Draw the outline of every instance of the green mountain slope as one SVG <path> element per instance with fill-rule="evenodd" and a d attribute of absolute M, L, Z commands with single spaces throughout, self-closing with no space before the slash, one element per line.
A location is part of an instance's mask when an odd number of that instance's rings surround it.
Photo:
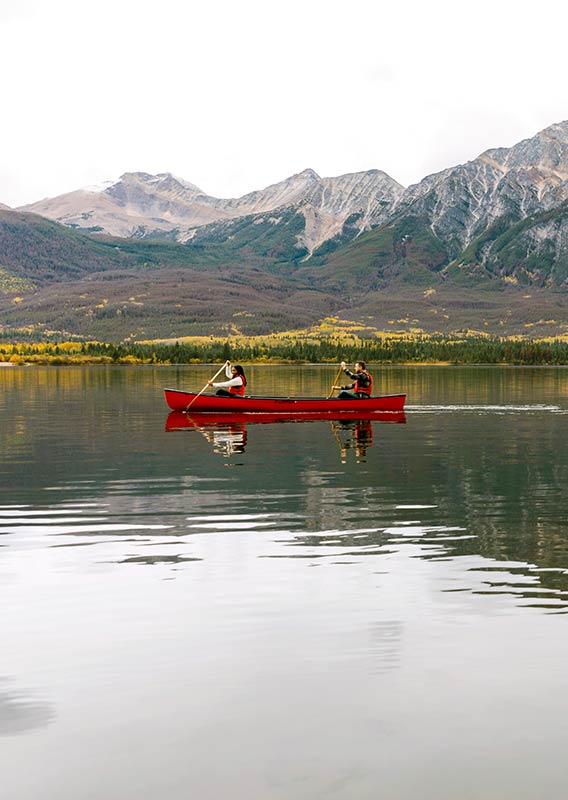
<path fill-rule="evenodd" d="M 305 230 L 305 219 L 293 206 L 273 212 L 251 215 L 227 221 L 212 223 L 196 230 L 193 238 L 188 242 L 187 247 L 196 254 L 214 253 L 217 259 L 226 262 L 247 260 L 270 266 L 282 264 L 290 265 L 298 262 L 307 255 L 307 249 L 298 243 L 298 237 Z"/>
<path fill-rule="evenodd" d="M 511 223 L 506 217 L 501 219 L 467 248 L 456 262 L 460 267 L 483 264 L 491 275 L 529 286 L 568 288 L 568 202 L 564 202 L 560 207 L 528 217 L 519 222 Z"/>
<path fill-rule="evenodd" d="M 103 239 L 83 234 L 30 214 L 0 211 L 0 323 L 4 331 L 31 326 L 39 338 L 46 330 L 106 340 L 130 338 L 177 337 L 194 334 L 259 334 L 306 327 L 328 316 L 354 321 L 363 329 L 440 332 L 471 329 L 497 334 L 558 334 L 568 330 L 568 208 L 568 203 L 517 222 L 503 217 L 455 257 L 455 249 L 433 233 L 427 218 L 406 212 L 390 222 L 343 244 L 340 235 L 310 258 L 297 242 L 305 217 L 288 208 L 276 220 L 264 214 L 203 227 L 186 245 L 166 241 Z"/>
<path fill-rule="evenodd" d="M 374 291 L 399 281 L 415 285 L 427 285 L 432 281 L 432 273 L 438 273 L 450 260 L 445 246 L 430 230 L 425 219 L 409 216 L 400 220 L 363 234 L 327 255 L 316 254 L 297 271 L 297 276 L 310 280 L 317 279 L 328 290 L 351 293 Z"/>
<path fill-rule="evenodd" d="M 38 284 L 65 279 L 75 278 L 90 271 L 111 269 L 127 265 L 132 261 L 117 249 L 88 238 L 71 230 L 37 215 L 0 210 L 0 266 L 14 277 Z"/>
<path fill-rule="evenodd" d="M 310 325 L 337 307 L 333 296 L 300 281 L 271 274 L 275 256 L 264 258 L 251 247 L 247 257 L 241 248 L 232 249 L 222 241 L 203 248 L 164 242 L 96 239 L 31 214 L 0 212 L 0 321 L 5 330 L 32 326 L 40 337 L 44 330 L 56 330 L 62 333 L 109 340 L 222 332 L 255 334 Z"/>

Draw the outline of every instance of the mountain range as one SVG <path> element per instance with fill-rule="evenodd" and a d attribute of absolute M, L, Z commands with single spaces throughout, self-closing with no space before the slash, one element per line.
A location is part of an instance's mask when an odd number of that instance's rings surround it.
<path fill-rule="evenodd" d="M 310 168 L 281 182 L 232 200 L 211 197 L 194 185 L 170 174 L 129 173 L 103 187 L 90 187 L 11 210 L 0 207 L 0 310 L 5 327 L 32 325 L 90 336 L 177 336 L 200 332 L 263 332 L 306 325 L 330 316 L 357 322 L 361 329 L 447 331 L 472 328 L 493 333 L 560 334 L 568 329 L 568 122 L 561 122 L 512 147 L 487 150 L 472 161 L 443 170 L 406 189 L 380 169 L 322 179 Z"/>
<path fill-rule="evenodd" d="M 403 187 L 383 172 L 376 170 L 321 179 L 311 168 L 278 183 L 235 199 L 222 199 L 209 196 L 194 185 L 168 173 L 153 175 L 141 172 L 125 174 L 117 181 L 101 187 L 90 187 L 21 207 L 20 211 L 36 213 L 76 229 L 128 238 L 164 238 L 185 243 L 194 238 L 198 230 L 211 224 L 261 215 L 284 209 L 293 209 L 303 217 L 304 230 L 299 234 L 298 246 L 310 253 L 325 241 L 340 232 L 347 218 L 354 213 L 359 214 L 358 231 L 372 228 L 384 220 L 393 204 L 403 191 Z M 276 216 L 272 222 L 279 224 Z"/>

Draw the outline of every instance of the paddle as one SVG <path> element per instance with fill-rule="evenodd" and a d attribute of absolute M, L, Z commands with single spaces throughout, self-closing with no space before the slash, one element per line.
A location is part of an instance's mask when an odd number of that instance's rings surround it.
<path fill-rule="evenodd" d="M 225 369 L 227 364 L 226 365 L 226 361 L 213 377 L 211 380 L 206 383 L 199 393 L 195 395 L 195 396 L 185 408 L 186 413 L 195 401 L 208 387 L 210 383 L 214 381 L 221 372 Z"/>
<path fill-rule="evenodd" d="M 340 388 L 342 387 L 340 387 L 335 385 L 339 379 L 341 375 L 343 367 L 342 369 L 341 365 L 334 380 L 334 381 L 327 399 L 330 399 L 334 391 Z"/>

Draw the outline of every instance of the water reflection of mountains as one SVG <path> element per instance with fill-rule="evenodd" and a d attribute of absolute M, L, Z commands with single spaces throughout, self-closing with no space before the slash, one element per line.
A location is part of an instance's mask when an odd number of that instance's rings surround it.
<path fill-rule="evenodd" d="M 568 546 L 563 508 L 554 502 L 566 477 L 565 472 L 552 458 L 541 460 L 531 449 L 554 444 L 524 435 L 525 423 L 517 427 L 517 436 L 511 438 L 506 428 L 500 438 L 498 422 L 485 420 L 478 436 L 465 447 L 448 417 L 445 433 L 436 436 L 437 449 L 399 449 L 385 453 L 390 462 L 381 465 L 375 481 L 360 486 L 354 493 L 359 502 L 375 509 L 372 532 L 358 531 L 352 542 L 348 529 L 354 521 L 365 527 L 364 514 L 359 521 L 353 517 L 353 499 L 350 492 L 337 486 L 331 506 L 326 486 L 310 486 L 307 512 L 312 525 L 321 530 L 298 533 L 278 557 L 326 559 L 387 554 L 395 541 L 404 548 L 418 546 L 415 557 L 432 561 L 448 559 L 465 565 L 472 582 L 465 590 L 477 594 L 512 595 L 525 605 L 562 610 L 568 597 Z M 435 511 L 417 512 L 422 517 L 416 531 L 404 518 L 398 522 L 407 528 L 394 532 L 392 510 L 383 516 L 377 502 L 378 487 L 392 476 L 389 464 L 395 463 L 397 476 L 413 487 L 413 493 L 419 503 L 427 500 Z M 350 459 L 363 462 L 367 449 L 373 446 L 373 424 L 368 420 L 349 419 L 330 421 L 329 428 L 337 443 L 342 463 Z M 243 450 L 246 445 L 246 421 L 236 419 L 233 424 L 244 427 L 231 430 L 227 419 L 196 420 L 173 414 L 168 418 L 167 429 L 197 428 L 202 431 L 215 430 L 226 446 L 231 436 Z M 330 540 L 338 539 L 336 531 L 328 532 L 327 509 L 333 511 L 342 542 L 335 554 L 326 551 Z M 282 422 L 286 420 L 271 418 L 266 422 Z M 405 421 L 393 419 L 387 414 L 384 421 Z M 550 504 L 541 501 L 550 496 Z"/>
<path fill-rule="evenodd" d="M 337 525 L 332 527 L 329 520 L 318 530 L 306 531 L 307 515 L 314 521 L 310 509 L 286 510 L 288 497 L 284 492 L 282 502 L 266 506 L 261 492 L 254 511 L 230 497 L 230 505 L 224 505 L 220 496 L 215 496 L 216 509 L 210 511 L 204 495 L 210 492 L 200 487 L 201 506 L 180 521 L 176 512 L 169 520 L 160 514 L 162 525 L 150 525 L 141 507 L 126 524 L 102 507 L 96 515 L 90 507 L 81 525 L 79 508 L 70 519 L 68 509 L 44 511 L 35 527 L 33 518 L 26 518 L 27 526 L 38 528 L 37 542 L 43 534 L 58 540 L 51 548 L 77 547 L 78 539 L 86 547 L 95 548 L 97 562 L 127 566 L 149 566 L 167 571 L 171 579 L 178 570 L 199 569 L 199 563 L 219 556 L 220 550 L 210 546 L 211 537 L 259 536 L 256 558 L 308 561 L 312 565 L 327 563 L 330 568 L 340 569 L 364 560 L 377 559 L 378 576 L 383 562 L 385 575 L 392 571 L 392 561 L 418 560 L 432 563 L 431 581 L 446 595 L 458 594 L 508 596 L 518 606 L 562 613 L 568 612 L 568 571 L 533 551 L 526 562 L 521 560 L 512 540 L 501 548 L 476 532 L 473 526 L 439 524 L 438 509 L 435 505 L 385 507 L 370 518 L 366 506 L 355 509 L 348 493 L 338 498 L 339 504 L 332 507 Z M 341 517 L 341 500 L 345 505 L 345 517 Z M 312 497 L 313 502 L 319 505 L 323 497 Z M 494 533 L 497 542 L 499 538 L 497 529 Z"/>
<path fill-rule="evenodd" d="M 347 412 L 330 414 L 322 413 L 306 413 L 294 415 L 270 414 L 259 413 L 251 414 L 238 413 L 230 414 L 200 414 L 190 415 L 183 412 L 175 411 L 168 415 L 165 427 L 166 431 L 195 430 L 200 431 L 211 444 L 215 452 L 228 457 L 245 451 L 248 442 L 247 425 L 297 423 L 312 421 L 327 421 L 330 425 L 331 433 L 337 442 L 342 462 L 346 459 L 349 450 L 354 450 L 357 459 L 364 458 L 368 448 L 372 446 L 373 436 L 373 422 L 402 424 L 406 422 L 405 412 L 390 412 L 361 415 Z"/>
<path fill-rule="evenodd" d="M 89 557 L 135 569 L 138 564 L 174 573 L 201 569 L 190 557 L 213 558 L 212 552 L 195 552 L 193 533 L 216 532 L 187 513 L 236 515 L 241 524 L 226 523 L 230 537 L 254 530 L 245 517 L 252 511 L 268 515 L 287 530 L 273 556 L 302 557 L 340 570 L 342 561 L 379 558 L 394 546 L 414 559 L 458 565 L 466 581 L 456 579 L 461 591 L 513 596 L 515 603 L 563 607 L 568 599 L 568 493 L 568 458 L 560 443 L 565 439 L 567 417 L 540 406 L 521 406 L 519 397 L 551 403 L 566 387 L 563 372 L 546 394 L 540 390 L 542 371 L 531 373 L 531 381 L 520 381 L 518 372 L 495 371 L 495 378 L 512 393 L 504 399 L 517 409 L 505 415 L 492 412 L 444 413 L 443 398 L 470 403 L 497 402 L 503 398 L 478 377 L 457 391 L 461 373 L 422 370 L 416 378 L 431 385 L 426 412 L 409 411 L 413 425 L 371 424 L 375 439 L 366 443 L 368 464 L 356 469 L 355 419 L 315 422 L 281 418 L 215 419 L 213 415 L 194 420 L 174 413 L 167 419 L 166 430 L 195 430 L 194 436 L 164 434 L 164 415 L 154 398 L 133 406 L 131 392 L 120 394 L 109 409 L 103 404 L 116 395 L 109 377 L 134 376 L 134 372 L 92 373 L 90 389 L 75 405 L 58 405 L 58 413 L 38 419 L 21 397 L 14 398 L 0 440 L 4 466 L 2 480 L 6 501 L 30 505 L 30 517 L 23 517 L 22 507 L 0 520 L 0 553 L 29 532 L 30 541 L 74 550 Z M 55 376 L 64 400 L 71 389 L 64 370 Z M 216 453 L 203 431 L 227 438 Z M 71 522 L 64 517 L 93 511 L 96 520 Z M 44 386 L 40 381 L 28 397 L 44 398 Z M 31 517 L 31 509 L 41 517 L 45 507 L 53 516 L 43 519 Z M 346 451 L 348 467 L 339 467 L 342 448 Z M 240 462 L 246 466 L 231 470 L 223 467 Z M 228 446 L 236 456 L 226 457 Z M 412 397 L 421 395 L 417 384 Z"/>

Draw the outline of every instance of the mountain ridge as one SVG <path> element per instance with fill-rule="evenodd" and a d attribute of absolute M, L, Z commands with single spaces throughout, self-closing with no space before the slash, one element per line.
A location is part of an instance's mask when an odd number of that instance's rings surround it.
<path fill-rule="evenodd" d="M 379 170 L 348 174 L 331 178 L 321 178 L 313 169 L 306 169 L 281 181 L 237 198 L 217 198 L 206 194 L 193 184 L 167 173 L 157 175 L 141 172 L 125 173 L 115 182 L 99 191 L 80 189 L 53 198 L 49 198 L 19 207 L 18 211 L 36 213 L 73 228 L 125 238 L 148 238 L 167 234 L 179 241 L 190 241 L 198 228 L 231 219 L 270 212 L 299 204 L 312 207 L 318 223 L 310 227 L 310 215 L 306 215 L 308 251 L 328 239 L 328 228 L 333 233 L 355 211 L 364 213 L 362 225 L 371 226 L 383 218 L 382 211 L 402 192 L 402 187 L 385 173 Z"/>
<path fill-rule="evenodd" d="M 193 184 L 169 174 L 129 173 L 94 194 L 101 201 L 95 217 L 87 210 L 94 193 L 81 189 L 79 215 L 74 192 L 57 199 L 68 225 L 64 226 L 26 211 L 0 210 L 0 309 L 6 325 L 46 324 L 83 335 L 166 337 L 227 331 L 257 334 L 294 326 L 294 317 L 306 324 L 332 314 L 371 320 L 378 329 L 421 330 L 441 333 L 469 328 L 498 334 L 533 335 L 552 331 L 565 336 L 568 321 L 568 121 L 555 124 L 509 148 L 490 148 L 471 161 L 437 172 L 404 189 L 380 169 L 323 179 L 311 168 L 237 200 L 212 199 Z M 109 237 L 97 222 L 107 218 L 122 231 L 127 220 L 128 238 Z M 187 226 L 187 207 L 202 224 Z M 157 226 L 150 237 L 148 220 Z M 117 217 L 117 208 L 130 212 Z"/>
<path fill-rule="evenodd" d="M 501 217 L 508 216 L 515 221 L 558 205 L 568 198 L 568 121 L 554 124 L 510 147 L 489 148 L 472 160 L 426 176 L 420 181 L 405 188 L 383 171 L 377 169 L 322 178 L 311 167 L 268 186 L 236 198 L 219 198 L 208 195 L 195 185 L 170 173 L 151 174 L 143 172 L 126 173 L 99 191 L 90 187 L 22 206 L 16 210 L 37 213 L 76 229 L 126 238 L 166 238 L 191 243 L 199 229 L 212 225 L 213 238 L 218 239 L 219 224 L 247 217 L 295 208 L 304 218 L 304 230 L 298 234 L 297 246 L 308 258 L 336 238 L 340 244 L 403 214 L 424 217 L 433 233 L 449 242 L 449 254 L 454 257 Z"/>

